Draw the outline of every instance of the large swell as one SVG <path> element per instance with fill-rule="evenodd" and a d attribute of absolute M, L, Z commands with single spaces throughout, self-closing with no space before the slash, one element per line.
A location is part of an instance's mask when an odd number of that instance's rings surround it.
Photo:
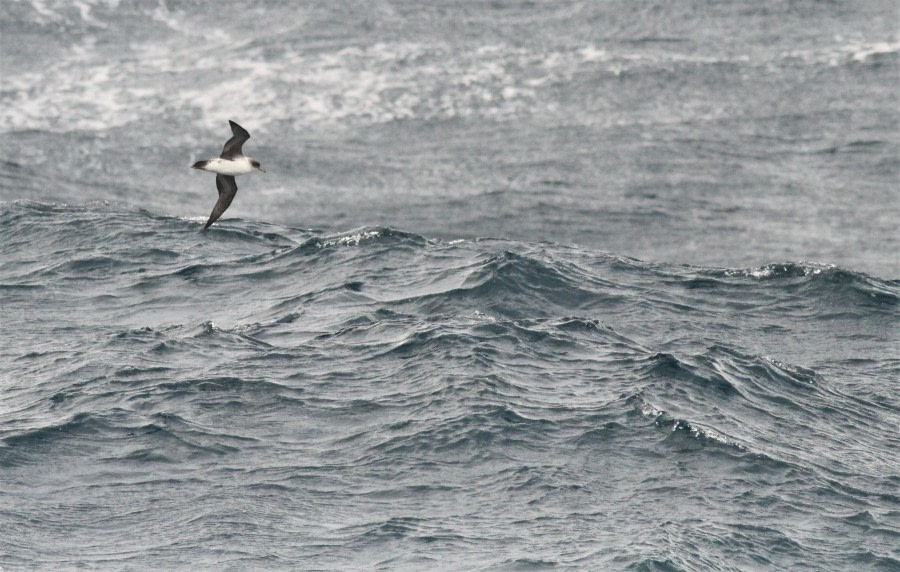
<path fill-rule="evenodd" d="M 443 241 L 384 226 L 327 234 L 231 218 L 204 234 L 201 222 L 114 204 L 65 206 L 16 201 L 0 209 L 4 310 L 2 370 L 4 385 L 0 456 L 4 486 L 2 551 L 9 566 L 179 567 L 188 559 L 198 567 L 476 567 L 675 568 L 897 567 L 898 404 L 889 380 L 900 374 L 895 324 L 900 284 L 835 267 L 785 262 L 741 270 L 652 263 L 572 246 L 493 239 Z"/>
<path fill-rule="evenodd" d="M 0 569 L 621 570 L 900 570 L 899 300 L 900 294 L 900 38 L 895 1 L 848 1 L 450 0 L 220 1 L 8 0 L 0 2 Z M 188 167 L 221 152 L 230 119 L 252 133 L 243 150 L 267 170 L 238 178 L 239 192 L 223 219 L 201 231 L 216 198 L 215 177 Z"/>

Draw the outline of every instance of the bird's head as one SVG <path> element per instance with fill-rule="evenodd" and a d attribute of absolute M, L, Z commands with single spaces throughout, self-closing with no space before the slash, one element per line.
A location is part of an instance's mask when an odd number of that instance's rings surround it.
<path fill-rule="evenodd" d="M 250 163 L 253 168 L 262 172 L 265 172 L 265 170 L 261 168 L 261 166 L 260 162 L 251 159 Z"/>

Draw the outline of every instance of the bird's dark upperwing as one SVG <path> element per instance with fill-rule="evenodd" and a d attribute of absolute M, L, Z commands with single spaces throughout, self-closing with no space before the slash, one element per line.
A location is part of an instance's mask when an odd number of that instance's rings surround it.
<path fill-rule="evenodd" d="M 238 189 L 235 180 L 234 176 L 231 176 L 218 174 L 216 177 L 216 183 L 219 195 L 218 200 L 204 228 L 204 230 L 214 223 L 226 210 L 230 205 Z"/>
<path fill-rule="evenodd" d="M 243 128 L 233 121 L 229 121 L 233 134 L 233 136 L 225 144 L 220 158 L 227 159 L 231 159 L 235 157 L 242 156 L 242 146 L 250 137 L 249 133 Z"/>

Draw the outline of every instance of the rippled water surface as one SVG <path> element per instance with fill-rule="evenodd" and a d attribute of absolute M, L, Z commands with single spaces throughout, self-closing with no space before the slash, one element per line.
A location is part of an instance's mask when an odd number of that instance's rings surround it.
<path fill-rule="evenodd" d="M 257 569 L 900 570 L 899 298 L 900 294 L 899 14 L 892 2 L 441 2 L 223 3 L 19 0 L 0 3 L 0 565 L 5 569 Z M 239 178 L 235 203 L 211 230 L 200 231 L 216 199 L 214 177 L 188 165 L 219 153 L 232 118 L 252 133 L 243 149 L 268 171 Z"/>

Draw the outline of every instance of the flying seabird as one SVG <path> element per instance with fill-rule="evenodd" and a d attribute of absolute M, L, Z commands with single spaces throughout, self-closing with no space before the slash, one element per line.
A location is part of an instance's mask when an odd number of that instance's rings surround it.
<path fill-rule="evenodd" d="M 258 161 L 242 155 L 242 146 L 250 137 L 249 133 L 237 123 L 229 120 L 233 135 L 225 144 L 220 157 L 204 161 L 199 161 L 193 164 L 192 168 L 216 173 L 216 184 L 219 196 L 212 212 L 205 226 L 204 230 L 214 223 L 225 211 L 231 203 L 237 191 L 235 176 L 247 174 L 257 170 L 264 172 Z"/>

